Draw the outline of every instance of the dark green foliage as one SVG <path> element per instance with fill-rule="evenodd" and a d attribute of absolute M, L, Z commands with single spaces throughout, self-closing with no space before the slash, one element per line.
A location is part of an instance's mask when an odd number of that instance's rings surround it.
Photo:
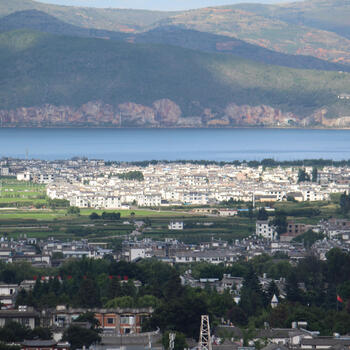
<path fill-rule="evenodd" d="M 244 278 L 243 286 L 241 289 L 241 295 L 240 306 L 249 317 L 256 314 L 263 310 L 265 306 L 267 301 L 266 296 L 261 288 L 259 280 L 252 267 L 250 267 L 247 273 Z"/>
<path fill-rule="evenodd" d="M 175 333 L 174 350 L 182 350 L 189 347 L 187 346 L 186 339 L 185 334 L 184 334 L 180 332 L 172 332 Z M 162 342 L 162 344 L 165 350 L 169 350 L 169 335 L 170 331 L 163 333 Z"/>
<path fill-rule="evenodd" d="M 76 215 L 80 215 L 80 210 L 79 208 L 74 206 L 70 206 L 67 210 L 67 214 Z"/>
<path fill-rule="evenodd" d="M 310 181 L 310 177 L 308 173 L 304 169 L 300 168 L 302 169 L 299 169 L 298 176 L 298 180 L 299 184 L 301 182 L 305 182 Z"/>
<path fill-rule="evenodd" d="M 318 171 L 317 167 L 313 167 L 312 174 L 312 182 L 317 182 L 318 178 Z"/>
<path fill-rule="evenodd" d="M 112 212 L 103 212 L 101 216 L 101 219 L 106 220 L 115 221 L 120 220 L 121 213 L 120 215 L 120 213 Z"/>
<path fill-rule="evenodd" d="M 34 275 L 36 275 L 38 270 L 34 268 L 31 264 L 27 263 L 22 263 L 6 264 L 1 262 L 0 265 L 0 280 L 1 280 L 6 283 L 18 283 L 26 279 L 32 279 Z"/>
<path fill-rule="evenodd" d="M 279 235 L 285 233 L 287 230 L 287 218 L 285 213 L 280 211 L 278 213 L 277 211 L 274 219 L 273 219 L 271 223 L 276 229 L 276 231 Z"/>
<path fill-rule="evenodd" d="M 96 220 L 100 219 L 100 216 L 96 213 L 94 212 L 90 214 L 89 217 L 91 220 Z"/>
<path fill-rule="evenodd" d="M 48 206 L 52 209 L 63 208 L 68 208 L 69 206 L 70 205 L 68 200 L 62 199 L 49 199 L 51 198 L 47 199 Z"/>
<path fill-rule="evenodd" d="M 100 342 L 101 338 L 97 330 L 92 329 L 88 329 L 77 326 L 73 324 L 64 332 L 63 339 L 67 341 L 71 344 L 71 348 L 74 350 L 78 348 L 83 348 L 83 346 L 87 347 L 87 348 L 91 345 Z"/>
<path fill-rule="evenodd" d="M 120 173 L 116 174 L 117 176 L 118 177 L 125 180 L 132 180 L 143 181 L 144 179 L 143 173 L 140 171 L 131 171 L 124 173 Z"/>
<path fill-rule="evenodd" d="M 10 345 L 0 342 L 0 350 L 19 350 L 22 348 L 18 345 Z"/>
<path fill-rule="evenodd" d="M 100 306 L 100 301 L 99 290 L 97 285 L 92 279 L 86 278 L 81 281 L 79 289 L 77 296 L 79 304 L 83 307 L 96 307 Z"/>
<path fill-rule="evenodd" d="M 20 342 L 26 339 L 28 340 L 35 339 L 39 338 L 45 340 L 51 339 L 52 333 L 50 329 L 38 327 L 31 330 L 31 329 L 20 324 L 16 322 L 7 322 L 4 327 L 0 328 L 0 342 L 5 342 L 9 343 L 14 342 Z"/>
<path fill-rule="evenodd" d="M 320 233 L 317 233 L 311 230 L 308 230 L 308 231 L 298 236 L 293 239 L 294 242 L 298 242 L 303 243 L 306 248 L 310 248 L 315 242 L 324 238 L 324 235 Z"/>
<path fill-rule="evenodd" d="M 29 336 L 30 330 L 16 322 L 10 322 L 4 325 L 4 327 L 0 328 L 0 341 L 5 342 L 9 342 L 7 343 L 14 342 L 23 341 L 23 340 L 28 338 Z"/>
<path fill-rule="evenodd" d="M 226 315 L 227 319 L 235 325 L 240 326 L 246 326 L 248 322 L 248 317 L 246 313 L 244 312 L 242 308 L 238 306 L 235 306 L 229 310 Z"/>
<path fill-rule="evenodd" d="M 153 330 L 158 326 L 162 331 L 169 330 L 176 330 L 196 339 L 198 339 L 199 333 L 199 328 L 201 317 L 200 315 L 209 314 L 209 312 L 206 295 L 204 293 L 188 290 L 183 296 L 172 300 L 172 302 L 163 303 L 161 307 L 157 308 L 149 321 L 149 325 Z"/>
<path fill-rule="evenodd" d="M 340 204 L 340 210 L 342 214 L 348 214 L 350 210 L 350 194 L 347 194 L 345 191 L 340 197 L 339 206 Z"/>
<path fill-rule="evenodd" d="M 287 277 L 286 282 L 286 295 L 288 300 L 292 302 L 298 302 L 302 303 L 304 301 L 304 297 L 301 289 L 299 288 L 298 281 L 296 274 L 293 272 Z"/>
<path fill-rule="evenodd" d="M 99 219 L 111 221 L 116 221 L 120 220 L 121 214 L 118 212 L 106 212 L 104 211 L 100 216 L 96 213 L 94 212 L 89 215 L 89 218 L 92 220 L 99 220 Z"/>
<path fill-rule="evenodd" d="M 107 295 L 108 299 L 113 299 L 115 298 L 123 295 L 122 287 L 119 279 L 117 278 L 112 278 L 109 283 L 108 288 Z"/>
<path fill-rule="evenodd" d="M 279 291 L 279 290 L 274 280 L 272 280 L 268 287 L 267 292 L 267 300 L 270 302 L 275 294 L 278 299 L 280 294 Z"/>
<path fill-rule="evenodd" d="M 257 216 L 257 220 L 264 220 L 262 221 L 268 220 L 268 214 L 264 207 L 263 207 L 259 209 Z"/>
<path fill-rule="evenodd" d="M 93 312 L 87 312 L 83 314 L 82 314 L 77 318 L 73 321 L 76 322 L 88 322 L 90 323 L 92 328 L 97 328 L 100 326 L 99 322 L 95 317 Z"/>

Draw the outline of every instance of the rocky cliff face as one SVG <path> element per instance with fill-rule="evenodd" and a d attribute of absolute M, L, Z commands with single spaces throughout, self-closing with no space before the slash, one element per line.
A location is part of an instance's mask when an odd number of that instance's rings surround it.
<path fill-rule="evenodd" d="M 289 112 L 284 112 L 270 106 L 262 105 L 256 106 L 229 104 L 220 112 L 215 112 L 208 108 L 201 108 L 198 115 L 184 116 L 179 106 L 174 102 L 168 99 L 156 100 L 150 107 L 131 102 L 120 104 L 116 107 L 106 104 L 101 101 L 91 101 L 78 108 L 63 106 L 45 105 L 37 107 L 24 107 L 11 110 L 0 110 L 0 122 L 2 127 L 68 127 L 72 126 L 79 127 L 198 127 L 224 127 L 247 126 L 282 127 L 333 127 L 337 128 L 350 127 L 350 116 L 346 116 L 332 119 L 326 119 L 327 109 L 323 108 L 306 117 L 301 117 Z"/>

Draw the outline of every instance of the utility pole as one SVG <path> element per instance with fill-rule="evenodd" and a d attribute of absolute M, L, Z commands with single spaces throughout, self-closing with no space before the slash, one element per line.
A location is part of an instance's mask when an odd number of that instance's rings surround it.
<path fill-rule="evenodd" d="M 201 350 L 212 350 L 212 348 L 210 330 L 209 316 L 207 315 L 202 315 L 201 318 L 200 336 L 199 340 L 198 349 Z"/>
<path fill-rule="evenodd" d="M 176 333 L 174 333 L 170 332 L 169 335 L 169 350 L 174 350 L 174 342 L 176 337 Z"/>

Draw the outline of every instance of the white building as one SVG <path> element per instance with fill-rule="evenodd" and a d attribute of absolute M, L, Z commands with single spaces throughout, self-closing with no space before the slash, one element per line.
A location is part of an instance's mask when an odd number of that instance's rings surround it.
<path fill-rule="evenodd" d="M 184 227 L 184 223 L 181 221 L 171 221 L 168 226 L 168 229 L 171 230 L 183 230 Z"/>
<path fill-rule="evenodd" d="M 269 221 L 267 219 L 266 221 L 258 220 L 256 223 L 256 235 L 270 240 L 275 240 L 277 237 L 277 233 L 274 226 L 270 225 Z"/>

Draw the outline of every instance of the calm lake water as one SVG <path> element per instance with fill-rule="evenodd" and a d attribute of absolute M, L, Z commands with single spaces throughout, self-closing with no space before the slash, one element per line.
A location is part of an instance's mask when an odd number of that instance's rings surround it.
<path fill-rule="evenodd" d="M 29 158 L 54 159 L 66 159 L 75 156 L 83 156 L 108 160 L 132 161 L 139 160 L 177 160 L 181 159 L 192 160 L 198 160 L 202 159 L 223 161 L 240 160 L 260 160 L 266 158 L 273 158 L 277 160 L 286 160 L 320 158 L 339 160 L 344 159 L 350 159 L 350 130 L 316 130 L 284 129 L 7 129 L 0 129 L 0 157 L 6 156 L 24 158 L 27 150 Z"/>

